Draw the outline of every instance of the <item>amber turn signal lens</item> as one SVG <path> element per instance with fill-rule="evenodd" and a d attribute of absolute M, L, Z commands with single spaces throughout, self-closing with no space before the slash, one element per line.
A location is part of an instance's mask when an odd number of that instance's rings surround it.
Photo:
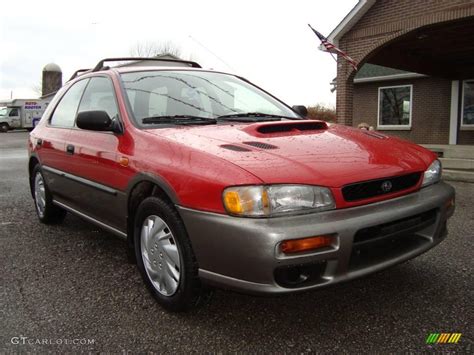
<path fill-rule="evenodd" d="M 313 250 L 331 246 L 333 241 L 333 237 L 329 236 L 318 236 L 314 237 L 290 240 L 283 241 L 280 245 L 281 251 L 286 254 Z"/>
<path fill-rule="evenodd" d="M 225 206 L 229 212 L 236 214 L 241 214 L 243 210 L 239 195 L 237 191 L 229 191 L 224 194 L 224 202 Z"/>
<path fill-rule="evenodd" d="M 129 164 L 129 159 L 126 157 L 120 157 L 119 160 L 119 164 L 122 166 L 127 167 Z"/>
<path fill-rule="evenodd" d="M 449 209 L 455 206 L 455 202 L 454 198 L 452 198 L 446 202 L 446 208 Z"/>

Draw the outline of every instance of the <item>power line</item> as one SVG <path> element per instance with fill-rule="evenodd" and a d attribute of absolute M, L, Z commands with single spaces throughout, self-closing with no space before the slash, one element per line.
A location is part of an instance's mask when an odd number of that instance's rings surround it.
<path fill-rule="evenodd" d="M 230 65 L 217 55 L 208 48 L 203 44 L 199 41 L 190 35 L 189 34 L 189 38 L 195 42 L 220 61 L 233 71 L 235 72 L 236 70 Z"/>

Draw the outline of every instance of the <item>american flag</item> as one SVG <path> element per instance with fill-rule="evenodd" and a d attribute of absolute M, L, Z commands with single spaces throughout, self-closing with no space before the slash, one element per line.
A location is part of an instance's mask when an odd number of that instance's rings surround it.
<path fill-rule="evenodd" d="M 345 53 L 345 52 L 338 48 L 333 44 L 323 35 L 308 24 L 308 25 L 320 40 L 323 45 L 327 50 L 330 54 L 335 53 L 342 56 L 342 57 L 348 61 L 350 65 L 355 69 L 353 70 L 357 70 L 357 62 Z"/>

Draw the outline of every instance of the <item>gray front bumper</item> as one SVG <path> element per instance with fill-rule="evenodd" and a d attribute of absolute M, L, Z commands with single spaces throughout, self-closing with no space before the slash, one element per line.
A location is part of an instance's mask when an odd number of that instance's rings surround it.
<path fill-rule="evenodd" d="M 454 196 L 454 189 L 449 185 L 441 182 L 417 192 L 397 198 L 367 205 L 351 208 L 304 215 L 261 219 L 241 218 L 193 210 L 178 206 L 179 212 L 185 224 L 200 268 L 199 275 L 203 281 L 215 286 L 253 293 L 285 293 L 316 288 L 362 276 L 412 258 L 430 249 L 440 242 L 446 236 L 445 223 L 454 211 L 453 207 L 448 208 L 447 204 Z M 354 252 L 354 236 L 360 229 L 405 219 L 428 211 L 433 211 L 434 218 L 432 223 L 413 233 L 409 247 L 393 253 L 386 257 L 371 256 L 365 263 L 353 263 L 357 256 Z M 310 265 L 324 262 L 324 269 L 320 279 L 300 287 L 284 287 L 275 281 L 275 269 L 287 266 Z M 329 234 L 335 235 L 337 241 L 332 249 L 295 256 L 287 256 L 279 252 L 279 243 L 284 240 Z"/>

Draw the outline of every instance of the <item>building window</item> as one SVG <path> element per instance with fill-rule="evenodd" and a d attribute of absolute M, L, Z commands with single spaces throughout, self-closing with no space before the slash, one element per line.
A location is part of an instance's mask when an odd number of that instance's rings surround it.
<path fill-rule="evenodd" d="M 463 81 L 463 86 L 462 109 L 462 119 L 461 126 L 467 127 L 474 127 L 474 80 Z"/>
<path fill-rule="evenodd" d="M 378 124 L 378 129 L 411 129 L 412 97 L 412 85 L 404 85 L 406 86 L 379 87 Z"/>

